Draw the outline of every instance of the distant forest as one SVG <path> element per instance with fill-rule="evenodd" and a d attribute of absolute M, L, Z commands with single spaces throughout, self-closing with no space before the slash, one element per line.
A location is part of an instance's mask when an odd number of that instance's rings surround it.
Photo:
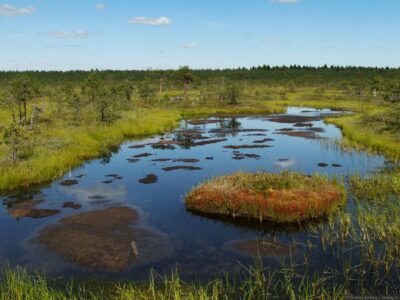
<path fill-rule="evenodd" d="M 347 67 L 333 66 L 312 67 L 304 66 L 272 66 L 265 65 L 260 67 L 229 69 L 204 69 L 192 71 L 198 81 L 209 81 L 223 79 L 229 80 L 252 81 L 259 83 L 275 85 L 289 85 L 293 84 L 303 86 L 355 84 L 369 85 L 374 84 L 378 84 L 384 81 L 388 84 L 395 82 L 400 83 L 400 68 Z M 156 80 L 161 76 L 167 77 L 177 71 L 174 70 L 131 70 L 127 71 L 105 70 L 77 71 L 28 71 L 24 72 L 8 71 L 0 71 L 0 83 L 7 82 L 18 74 L 24 73 L 31 76 L 41 83 L 54 84 L 62 83 L 66 81 L 79 83 L 86 79 L 89 73 L 95 71 L 100 72 L 104 79 L 117 80 L 127 80 L 138 81 L 151 79 Z"/>
<path fill-rule="evenodd" d="M 381 96 L 385 101 L 400 102 L 400 68 L 352 67 L 330 66 L 313 67 L 305 66 L 273 66 L 264 65 L 258 67 L 230 69 L 206 69 L 190 70 L 187 66 L 176 70 L 133 70 L 119 71 L 115 70 L 67 71 L 27 71 L 23 72 L 11 71 L 0 71 L 0 86 L 4 90 L 15 77 L 26 75 L 41 86 L 53 89 L 68 86 L 80 88 L 90 74 L 95 73 L 99 80 L 110 83 L 127 85 L 130 89 L 137 88 L 144 91 L 143 99 L 152 98 L 148 95 L 159 85 L 159 90 L 178 90 L 182 85 L 182 80 L 186 85 L 185 97 L 190 85 L 192 89 L 202 90 L 206 87 L 214 86 L 218 87 L 231 85 L 250 86 L 254 85 L 272 88 L 285 88 L 289 91 L 295 88 L 308 88 L 335 89 L 361 97 L 368 95 Z M 182 69 L 189 73 L 189 81 L 185 83 L 186 79 L 182 75 Z"/>

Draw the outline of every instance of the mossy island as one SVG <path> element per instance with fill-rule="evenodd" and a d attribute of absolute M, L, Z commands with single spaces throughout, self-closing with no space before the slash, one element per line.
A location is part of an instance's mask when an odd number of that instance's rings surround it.
<path fill-rule="evenodd" d="M 214 178 L 196 187 L 186 196 L 185 203 L 188 210 L 192 212 L 213 216 L 241 218 L 279 223 L 292 223 L 321 218 L 330 215 L 342 207 L 346 200 L 346 194 L 344 186 L 339 180 L 317 175 L 311 176 L 304 174 L 285 171 L 277 174 L 264 172 L 252 173 L 238 173 Z"/>

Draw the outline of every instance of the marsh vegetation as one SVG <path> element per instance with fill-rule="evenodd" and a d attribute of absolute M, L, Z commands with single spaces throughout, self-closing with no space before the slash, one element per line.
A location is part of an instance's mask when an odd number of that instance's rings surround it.
<path fill-rule="evenodd" d="M 127 299 L 179 299 L 261 299 L 283 295 L 289 298 L 343 298 L 347 296 L 399 295 L 400 214 L 399 131 L 399 69 L 325 67 L 321 68 L 292 67 L 272 68 L 264 66 L 259 68 L 215 71 L 182 69 L 178 71 L 86 72 L 0 72 L 0 188 L 4 205 L 1 217 L 3 247 L 0 252 L 3 262 L 8 261 L 0 286 L 0 299 Z M 208 217 L 187 212 L 180 198 L 198 184 L 187 199 L 188 209 L 207 213 Z M 236 218 L 209 218 L 213 214 L 228 215 Z M 35 275 L 35 271 L 47 268 L 48 274 Z M 91 282 L 85 278 L 99 275 L 99 279 Z M 256 222 L 239 221 L 241 215 Z M 78 282 L 70 278 L 78 275 L 84 279 Z M 44 252 L 47 259 L 46 267 L 42 268 Z M 136 251 L 143 261 L 134 260 Z M 263 219 L 276 222 L 263 224 Z"/>
<path fill-rule="evenodd" d="M 291 223 L 320 218 L 333 213 L 338 210 L 339 206 L 344 204 L 346 196 L 344 186 L 336 181 L 331 181 L 323 177 L 287 172 L 277 174 L 261 173 L 239 173 L 215 178 L 195 188 L 186 196 L 185 203 L 189 210 L 206 214 L 228 216 L 235 218 L 246 218 L 255 219 L 261 222 L 265 220 L 280 223 Z"/>

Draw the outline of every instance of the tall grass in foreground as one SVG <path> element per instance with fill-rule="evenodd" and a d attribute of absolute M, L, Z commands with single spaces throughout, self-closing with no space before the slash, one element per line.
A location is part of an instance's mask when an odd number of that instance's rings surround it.
<path fill-rule="evenodd" d="M 117 300 L 130 299 L 227 299 L 342 299 L 352 296 L 382 296 L 395 297 L 400 295 L 400 188 L 399 173 L 390 175 L 379 175 L 365 180 L 357 176 L 351 177 L 349 190 L 355 199 L 355 213 L 344 212 L 329 219 L 327 223 L 310 224 L 307 233 L 308 241 L 296 242 L 297 246 L 303 253 L 292 253 L 277 266 L 263 265 L 259 259 L 250 267 L 243 266 L 241 273 L 219 274 L 207 281 L 183 281 L 177 271 L 167 275 L 162 275 L 152 272 L 147 282 L 79 281 L 72 280 L 67 283 L 61 279 L 47 279 L 39 275 L 28 274 L 26 270 L 18 268 L 5 270 L 0 277 L 0 300 L 61 299 L 113 299 Z M 313 251 L 328 255 L 329 259 L 325 265 L 311 260 Z"/>
<path fill-rule="evenodd" d="M 55 281 L 49 281 L 38 275 L 32 276 L 22 269 L 8 270 L 4 272 L 0 288 L 0 300 L 34 300 L 39 299 L 43 300 L 74 299 L 113 299 L 117 300 L 130 299 L 152 299 L 156 300 L 169 299 L 216 299 L 267 299 L 271 298 L 280 299 L 284 298 L 291 299 L 341 299 L 347 294 L 345 285 L 338 285 L 326 282 L 328 278 L 321 278 L 317 276 L 307 276 L 301 277 L 296 274 L 294 267 L 289 266 L 278 271 L 271 271 L 263 268 L 261 264 L 257 264 L 253 267 L 247 268 L 246 272 L 235 276 L 222 275 L 205 283 L 200 281 L 188 283 L 182 280 L 176 272 L 168 276 L 160 276 L 152 271 L 149 282 L 145 284 L 125 283 L 114 283 L 105 287 L 100 284 L 87 288 L 83 285 L 76 284 L 72 281 L 66 285 Z"/>

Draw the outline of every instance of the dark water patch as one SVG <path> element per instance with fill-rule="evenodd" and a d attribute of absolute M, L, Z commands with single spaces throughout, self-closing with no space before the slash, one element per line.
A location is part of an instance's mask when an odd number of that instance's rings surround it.
<path fill-rule="evenodd" d="M 149 144 L 141 144 L 137 145 L 132 145 L 127 148 L 134 149 L 139 149 L 144 148 Z"/>
<path fill-rule="evenodd" d="M 161 169 L 168 172 L 178 170 L 184 170 L 193 171 L 200 170 L 203 168 L 192 166 L 173 166 L 169 167 L 166 167 Z"/>
<path fill-rule="evenodd" d="M 307 123 L 299 122 L 301 123 L 296 123 L 292 126 L 297 127 L 311 127 L 309 128 L 313 127 L 313 123 Z"/>
<path fill-rule="evenodd" d="M 38 236 L 32 241 L 44 246 L 53 252 L 67 259 L 72 263 L 81 266 L 94 270 L 106 270 L 114 272 L 122 271 L 135 265 L 154 263 L 154 262 L 170 256 L 173 252 L 173 246 L 168 237 L 158 231 L 143 227 L 138 226 L 139 215 L 136 210 L 128 207 L 115 207 L 96 211 L 86 212 L 61 219 L 57 224 L 46 226 L 40 230 Z"/>
<path fill-rule="evenodd" d="M 324 168 L 328 167 L 328 164 L 326 163 L 318 163 L 318 166 Z"/>
<path fill-rule="evenodd" d="M 273 141 L 275 140 L 270 138 L 264 138 L 266 139 L 256 140 L 255 139 L 254 143 L 260 144 Z"/>
<path fill-rule="evenodd" d="M 60 210 L 48 209 L 36 208 L 45 201 L 41 200 L 28 200 L 26 201 L 18 202 L 13 204 L 8 210 L 8 214 L 12 217 L 16 219 L 27 218 L 39 219 L 48 217 L 56 215 L 60 213 Z"/>
<path fill-rule="evenodd" d="M 65 180 L 60 182 L 59 184 L 62 186 L 68 187 L 71 186 L 79 184 L 80 183 L 76 180 L 68 179 L 70 180 Z"/>
<path fill-rule="evenodd" d="M 243 160 L 246 158 L 242 155 L 234 155 L 232 158 L 232 159 L 237 160 Z"/>
<path fill-rule="evenodd" d="M 214 157 L 207 157 L 204 159 L 209 160 L 214 160 Z"/>
<path fill-rule="evenodd" d="M 238 240 L 227 242 L 222 246 L 223 250 L 237 254 L 248 256 L 253 258 L 264 257 L 270 257 L 283 258 L 288 257 L 295 254 L 296 248 L 294 245 L 289 245 L 277 242 L 278 241 L 263 239 L 258 240 L 256 239 L 244 239 L 242 240 Z"/>
<path fill-rule="evenodd" d="M 202 141 L 196 142 L 195 141 L 192 145 L 193 147 L 202 146 L 213 144 L 224 142 L 228 140 L 229 139 L 211 139 L 209 140 Z"/>
<path fill-rule="evenodd" d="M 264 129 L 246 129 L 228 128 L 215 128 L 208 131 L 208 132 L 212 134 L 229 134 L 236 133 L 234 134 L 240 133 L 259 132 L 267 132 L 270 130 Z"/>
<path fill-rule="evenodd" d="M 291 132 L 296 130 L 292 128 L 281 128 L 276 130 L 278 132 Z"/>
<path fill-rule="evenodd" d="M 185 143 L 188 140 L 204 139 L 208 139 L 210 137 L 204 136 L 203 135 L 204 131 L 197 130 L 193 129 L 195 130 L 184 130 L 176 131 L 175 134 L 175 140 Z"/>
<path fill-rule="evenodd" d="M 91 200 L 103 200 L 105 197 L 101 195 L 91 195 L 93 196 L 88 196 L 88 199 Z"/>
<path fill-rule="evenodd" d="M 239 151 L 234 151 L 232 152 L 233 156 L 232 158 L 236 160 L 241 160 L 245 159 L 245 156 Z"/>
<path fill-rule="evenodd" d="M 314 133 L 316 132 L 308 131 L 288 131 L 284 132 L 277 132 L 273 134 L 287 135 L 286 136 L 294 137 L 298 137 L 308 139 L 320 139 L 322 138 Z"/>
<path fill-rule="evenodd" d="M 180 144 L 180 143 L 172 141 L 164 141 L 156 143 L 151 146 L 153 149 L 160 150 L 175 150 L 176 148 L 175 144 L 176 145 Z"/>
<path fill-rule="evenodd" d="M 289 124 L 294 123 L 302 123 L 315 121 L 319 121 L 323 119 L 323 116 L 320 115 L 316 116 L 312 116 L 292 115 L 279 115 L 281 116 L 276 116 L 267 119 L 268 121 L 278 123 L 285 123 Z"/>
<path fill-rule="evenodd" d="M 238 131 L 242 133 L 253 132 L 267 132 L 270 130 L 266 129 L 241 129 Z"/>
<path fill-rule="evenodd" d="M 334 163 L 333 165 L 332 163 L 332 167 L 337 168 L 341 168 L 342 166 L 343 165 L 339 164 Z"/>
<path fill-rule="evenodd" d="M 268 219 L 258 220 L 248 217 L 239 216 L 235 216 L 235 217 L 218 214 L 203 213 L 203 212 L 191 210 L 189 208 L 188 213 L 194 217 L 211 220 L 214 222 L 223 224 L 225 226 L 227 225 L 248 230 L 252 230 L 264 234 L 291 234 L 306 230 L 311 229 L 316 225 L 321 223 L 327 221 L 327 218 L 325 217 L 310 219 L 306 221 L 302 221 L 282 224 L 274 222 Z M 261 234 L 260 239 L 263 239 Z"/>
<path fill-rule="evenodd" d="M 236 149 L 234 150 L 241 149 L 258 149 L 269 148 L 273 146 L 267 145 L 228 145 L 223 147 L 223 148 L 228 149 Z"/>
<path fill-rule="evenodd" d="M 256 154 L 245 154 L 238 152 L 234 152 L 233 155 L 234 153 L 233 159 L 238 160 L 242 160 L 246 158 L 259 159 L 263 158 L 260 155 Z"/>
<path fill-rule="evenodd" d="M 78 203 L 70 201 L 66 201 L 68 202 L 63 202 L 63 203 L 62 207 L 65 208 L 69 208 L 74 209 L 76 210 L 81 208 L 83 206 Z"/>
<path fill-rule="evenodd" d="M 106 180 L 101 183 L 105 184 L 109 184 L 113 183 L 113 180 Z"/>
<path fill-rule="evenodd" d="M 146 153 L 139 154 L 134 156 L 134 158 L 145 158 L 153 155 L 153 154 L 145 152 Z"/>
<path fill-rule="evenodd" d="M 320 127 L 311 127 L 313 128 L 309 128 L 306 130 L 318 133 L 322 133 L 326 132 L 326 130 Z"/>
<path fill-rule="evenodd" d="M 140 162 L 140 159 L 138 158 L 129 158 L 126 160 L 130 163 L 135 163 Z"/>
<path fill-rule="evenodd" d="M 158 181 L 158 177 L 154 174 L 148 174 L 147 176 L 141 179 L 139 179 L 139 183 L 144 184 L 152 184 L 157 182 Z"/>
<path fill-rule="evenodd" d="M 150 160 L 153 162 L 167 162 L 173 160 L 169 158 L 159 158 L 161 159 L 156 159 Z"/>
<path fill-rule="evenodd" d="M 190 163 L 197 163 L 201 161 L 198 159 L 190 158 L 192 159 L 180 158 L 178 159 L 174 159 L 173 162 L 177 162 Z"/>

